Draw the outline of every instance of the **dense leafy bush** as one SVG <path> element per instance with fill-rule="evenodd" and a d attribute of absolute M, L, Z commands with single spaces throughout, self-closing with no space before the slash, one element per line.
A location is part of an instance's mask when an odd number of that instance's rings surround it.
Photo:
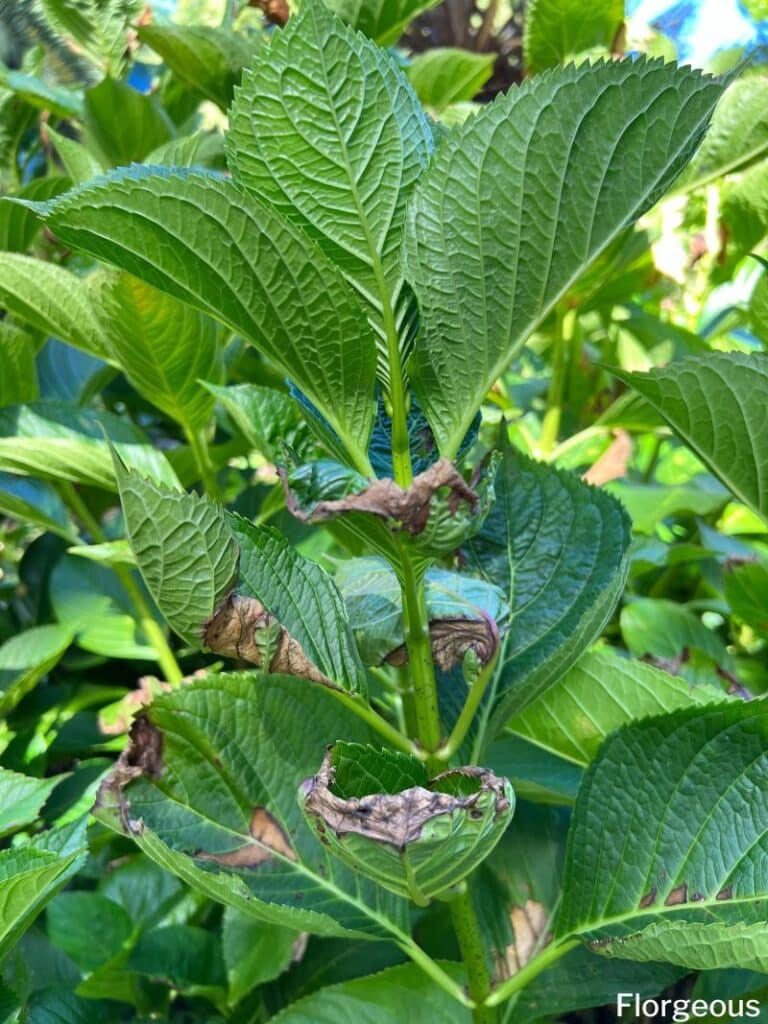
<path fill-rule="evenodd" d="M 5 195 L 0 204 L 0 584 L 0 820 L 0 942 L 3 1014 L 10 1020 L 471 1021 L 581 1020 L 622 993 L 683 998 L 760 997 L 768 970 L 768 716 L 761 704 L 768 682 L 768 294 L 762 256 L 768 229 L 766 80 L 757 65 L 712 75 L 664 61 L 658 37 L 630 58 L 621 3 L 530 2 L 522 42 L 527 78 L 485 105 L 471 102 L 493 76 L 514 11 L 493 3 L 467 19 L 472 49 L 392 50 L 425 1 L 227 4 L 223 23 L 168 21 L 127 0 L 73 4 L 36 0 L 2 8 L 7 61 L 0 93 L 0 149 Z"/>

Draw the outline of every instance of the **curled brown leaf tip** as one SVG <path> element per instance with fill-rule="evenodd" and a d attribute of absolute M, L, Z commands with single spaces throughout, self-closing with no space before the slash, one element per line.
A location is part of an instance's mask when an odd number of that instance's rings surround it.
<path fill-rule="evenodd" d="M 196 859 L 213 862 L 228 868 L 255 868 L 272 859 L 277 854 L 295 862 L 296 856 L 285 832 L 275 817 L 265 807 L 254 807 L 249 827 L 250 839 L 240 846 L 232 850 L 219 853 L 214 853 L 198 850 L 193 855 Z"/>
<path fill-rule="evenodd" d="M 433 660 L 440 669 L 447 671 L 460 662 L 468 651 L 472 651 L 483 665 L 488 664 L 496 652 L 499 641 L 499 633 L 496 623 L 490 616 L 483 614 L 481 618 L 475 619 L 462 618 L 433 620 L 430 624 L 430 634 Z M 400 667 L 408 662 L 407 646 L 403 644 L 391 652 L 386 659 L 387 664 Z"/>
<path fill-rule="evenodd" d="M 495 814 L 499 815 L 509 808 L 510 802 L 505 791 L 504 781 L 488 770 L 473 766 L 445 771 L 430 781 L 430 788 L 415 786 L 396 794 L 377 794 L 345 799 L 332 792 L 335 774 L 329 750 L 318 773 L 302 783 L 305 811 L 323 825 L 321 831 L 329 827 L 337 837 L 354 833 L 378 842 L 390 844 L 400 851 L 420 838 L 425 825 L 436 816 L 462 811 L 472 813 L 484 794 L 493 793 Z M 468 795 L 455 795 L 439 790 L 445 783 L 460 776 L 477 780 L 477 789 Z"/>
<path fill-rule="evenodd" d="M 278 621 L 256 598 L 241 596 L 231 593 L 220 605 L 204 625 L 202 639 L 206 647 L 215 652 L 233 658 L 238 658 L 269 672 L 287 674 L 337 688 L 308 658 L 301 646 Z"/>
<path fill-rule="evenodd" d="M 248 0 L 247 6 L 254 7 L 261 10 L 270 22 L 282 27 L 287 23 L 290 15 L 288 0 Z"/>
<path fill-rule="evenodd" d="M 141 827 L 140 823 L 131 822 L 128 816 L 129 805 L 122 790 L 133 780 L 144 775 L 156 777 L 163 773 L 163 733 L 153 725 L 145 715 L 140 715 L 134 721 L 129 732 L 129 742 L 100 786 L 96 798 L 96 808 L 117 808 L 123 825 L 129 832 Z"/>
<path fill-rule="evenodd" d="M 301 508 L 288 487 L 285 474 L 281 473 L 286 493 L 286 501 L 289 511 L 303 521 L 323 521 L 347 512 L 365 512 L 399 524 L 401 528 L 415 536 L 424 530 L 429 517 L 431 498 L 444 487 L 449 490 L 448 504 L 452 515 L 456 515 L 461 502 L 466 502 L 474 511 L 479 501 L 477 493 L 470 487 L 450 460 L 442 458 L 416 477 L 406 490 L 389 478 L 375 480 L 363 491 L 339 499 L 316 502 L 309 513 Z"/>

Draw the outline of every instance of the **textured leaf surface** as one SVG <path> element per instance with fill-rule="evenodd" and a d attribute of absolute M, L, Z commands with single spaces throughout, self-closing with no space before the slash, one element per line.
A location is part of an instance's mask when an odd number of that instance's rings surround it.
<path fill-rule="evenodd" d="M 763 794 L 768 755 L 768 712 L 760 701 L 680 711 L 629 726 L 609 738 L 587 774 L 578 797 L 568 843 L 563 900 L 555 934 L 578 934 L 592 942 L 597 953 L 634 959 L 660 959 L 686 967 L 735 966 L 765 971 L 768 966 L 768 943 L 764 925 L 768 894 L 768 809 Z"/>
<path fill-rule="evenodd" d="M 523 39 L 524 62 L 529 73 L 537 73 L 564 62 L 568 58 L 597 47 L 610 48 L 624 19 L 624 0 L 593 0 L 588 5 L 578 0 L 531 0 L 525 12 Z"/>
<path fill-rule="evenodd" d="M 319 0 L 312 0 L 272 41 L 245 76 L 233 106 L 228 141 L 228 161 L 236 179 L 304 227 L 339 267 L 364 300 L 369 318 L 380 339 L 380 375 L 388 379 L 384 303 L 406 310 L 402 261 L 400 255 L 406 200 L 426 166 L 432 146 L 431 130 L 415 94 L 391 56 L 342 24 Z"/>
<path fill-rule="evenodd" d="M 281 452 L 281 444 L 287 444 L 294 450 L 300 450 L 306 442 L 302 437 L 306 431 L 296 403 L 290 395 L 272 388 L 251 384 L 220 386 L 206 382 L 206 387 L 222 404 L 236 427 L 253 447 L 268 458 L 274 460 Z"/>
<path fill-rule="evenodd" d="M 249 64 L 258 44 L 258 37 L 251 37 L 223 28 L 200 25 L 151 24 L 140 27 L 138 37 L 162 57 L 165 64 L 185 83 L 225 110 L 230 104 L 234 88 L 239 80 L 244 66 Z"/>
<path fill-rule="evenodd" d="M 636 389 L 664 418 L 680 437 L 738 498 L 764 518 L 768 517 L 768 355 L 731 352 L 689 358 L 646 373 L 627 374 L 614 370 L 616 375 Z"/>
<path fill-rule="evenodd" d="M 454 47 L 436 47 L 415 56 L 407 70 L 408 78 L 422 103 L 438 113 L 451 104 L 471 100 L 492 75 L 495 58 L 495 54 L 480 54 Z"/>
<path fill-rule="evenodd" d="M 386 46 L 395 43 L 410 21 L 424 11 L 437 5 L 440 0 L 326 0 L 328 6 L 349 24 L 365 34 L 382 46 Z"/>
<path fill-rule="evenodd" d="M 220 356 L 221 332 L 217 323 L 197 310 L 127 274 L 111 275 L 103 277 L 97 290 L 99 314 L 103 333 L 112 353 L 134 387 L 153 404 L 185 427 L 190 434 L 207 426 L 213 412 L 214 398 L 198 381 L 207 379 L 215 383 L 223 376 Z"/>
<path fill-rule="evenodd" d="M 365 688 L 365 673 L 359 657 L 342 599 L 331 576 L 318 564 L 302 556 L 275 531 L 256 527 L 241 517 L 228 514 L 227 521 L 240 548 L 239 577 L 237 592 L 242 595 L 255 597 L 267 608 L 298 642 L 309 659 L 324 675 L 344 688 L 356 690 Z"/>
<path fill-rule="evenodd" d="M 26 845 L 0 851 L 0 959 L 4 957 L 46 904 L 81 864 L 83 858 L 76 852 L 60 855 Z"/>
<path fill-rule="evenodd" d="M 62 625 L 46 625 L 33 628 L 17 634 L 0 646 L 0 714 L 5 715 L 18 703 L 61 658 L 73 640 L 73 632 L 70 627 Z"/>
<path fill-rule="evenodd" d="M 272 359 L 305 392 L 352 451 L 364 451 L 373 424 L 374 340 L 362 309 L 335 268 L 320 255 L 298 229 L 288 224 L 230 181 L 203 172 L 171 173 L 156 169 L 133 168 L 66 195 L 49 207 L 48 223 L 62 240 L 127 270 L 148 283 L 226 322 Z"/>
<path fill-rule="evenodd" d="M 577 764 L 586 766 L 594 759 L 602 743 L 610 733 L 633 721 L 682 708 L 723 702 L 723 692 L 706 686 L 693 687 L 683 679 L 670 675 L 640 661 L 623 658 L 606 649 L 585 654 L 568 673 L 507 724 L 509 730 L 546 749 Z"/>
<path fill-rule="evenodd" d="M 350 932 L 360 937 L 397 937 L 406 925 L 405 904 L 338 865 L 305 824 L 296 797 L 299 782 L 315 769 L 323 748 L 341 736 L 361 743 L 369 739 L 366 728 L 350 713 L 343 711 L 324 687 L 307 687 L 305 682 L 286 677 L 241 673 L 207 679 L 157 697 L 149 710 L 150 721 L 164 733 L 163 759 L 165 772 L 158 787 L 150 780 L 135 781 L 127 790 L 132 816 L 145 823 L 135 840 L 153 859 L 214 899 L 232 905 L 261 920 L 319 934 L 340 935 Z"/>
<path fill-rule="evenodd" d="M 500 730 L 512 713 L 521 710 L 563 674 L 600 633 L 623 588 L 627 570 L 626 553 L 629 542 L 629 522 L 620 504 L 607 494 L 582 482 L 579 477 L 527 459 L 509 448 L 496 478 L 497 499 L 480 531 L 467 545 L 468 567 L 510 594 L 511 626 L 502 652 L 488 710 L 491 736 Z"/>
<path fill-rule="evenodd" d="M 39 395 L 37 372 L 35 360 L 38 345 L 34 336 L 7 318 L 0 322 L 0 408 L 19 403 L 34 401 Z"/>
<path fill-rule="evenodd" d="M 103 334 L 95 314 L 88 290 L 83 280 L 72 272 L 55 264 L 18 253 L 0 253 L 0 304 L 11 314 L 31 327 L 76 346 L 91 354 L 103 356 L 105 350 Z"/>
<path fill-rule="evenodd" d="M 556 302 L 620 232 L 657 201 L 682 170 L 699 141 L 722 88 L 715 81 L 690 70 L 642 59 L 560 69 L 533 79 L 489 105 L 446 140 L 417 186 L 409 211 L 407 251 L 409 279 L 416 292 L 424 322 L 409 366 L 418 396 L 445 455 L 454 456 L 487 390 Z"/>
<path fill-rule="evenodd" d="M 159 487 L 136 472 L 128 472 L 116 458 L 115 466 L 128 537 L 143 578 L 158 607 L 173 629 L 194 646 L 200 645 L 204 625 L 232 586 L 237 574 L 238 549 L 221 508 L 207 498 Z"/>

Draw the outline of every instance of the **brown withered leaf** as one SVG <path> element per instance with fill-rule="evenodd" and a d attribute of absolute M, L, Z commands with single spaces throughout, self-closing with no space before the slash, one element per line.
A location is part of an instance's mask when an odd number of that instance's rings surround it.
<path fill-rule="evenodd" d="M 140 825 L 130 821 L 128 814 L 129 806 L 122 790 L 133 780 L 143 775 L 156 777 L 163 773 L 163 734 L 149 720 L 145 715 L 140 715 L 134 720 L 129 733 L 129 743 L 120 755 L 112 769 L 99 786 L 95 803 L 96 807 L 113 808 L 118 810 L 122 823 L 129 832 Z"/>
<path fill-rule="evenodd" d="M 502 961 L 498 966 L 503 977 L 509 977 L 525 966 L 534 954 L 545 943 L 549 917 L 546 908 L 539 902 L 530 899 L 522 906 L 514 906 L 509 914 L 514 934 L 514 942 L 507 947 Z"/>
<path fill-rule="evenodd" d="M 281 673 L 305 679 L 338 689 L 307 657 L 302 647 L 264 606 L 256 598 L 240 596 L 231 592 L 204 624 L 202 638 L 206 647 L 215 652 L 233 658 L 238 658 L 272 673 Z"/>
<path fill-rule="evenodd" d="M 299 507 L 287 484 L 285 474 L 281 472 L 286 494 L 286 504 L 291 513 L 304 521 L 323 521 L 347 512 L 364 512 L 398 524 L 405 530 L 415 536 L 423 531 L 429 517 L 431 499 L 440 489 L 449 488 L 449 504 L 451 512 L 454 516 L 460 503 L 465 501 L 473 510 L 478 504 L 478 495 L 467 483 L 450 460 L 441 458 L 426 470 L 415 477 L 408 489 L 403 489 L 394 481 L 387 478 L 375 480 L 363 491 L 340 499 L 317 502 L 309 514 Z"/>
<path fill-rule="evenodd" d="M 275 853 L 293 861 L 297 859 L 284 831 L 272 814 L 265 807 L 255 807 L 250 821 L 249 830 L 252 840 L 233 850 L 215 854 L 198 849 L 193 855 L 196 859 L 213 862 L 228 868 L 255 868 L 271 859 Z"/>
<path fill-rule="evenodd" d="M 434 620 L 429 623 L 433 659 L 436 665 L 446 672 L 462 660 L 467 651 L 471 650 L 476 654 L 481 664 L 487 665 L 495 653 L 499 642 L 499 632 L 496 624 L 490 616 L 484 615 L 476 620 L 463 618 Z M 399 667 L 404 666 L 408 660 L 407 646 L 403 644 L 391 652 L 386 659 L 387 664 Z"/>
<path fill-rule="evenodd" d="M 477 791 L 467 796 L 456 796 L 419 786 L 411 787 L 397 794 L 374 794 L 356 798 L 343 799 L 331 791 L 335 775 L 329 750 L 317 774 L 302 783 L 306 812 L 320 820 L 338 836 L 354 833 L 379 842 L 390 844 L 401 852 L 408 844 L 418 840 L 425 825 L 436 816 L 462 810 L 472 811 L 484 793 L 489 791 L 494 795 L 496 814 L 502 813 L 509 805 L 502 780 L 487 770 L 472 766 L 446 771 L 435 777 L 430 785 L 458 774 L 477 779 L 479 783 Z"/>
<path fill-rule="evenodd" d="M 617 429 L 613 431 L 614 440 L 608 448 L 582 476 L 584 481 L 595 486 L 601 486 L 609 482 L 626 476 L 628 464 L 632 455 L 633 445 L 629 434 L 624 429 Z"/>

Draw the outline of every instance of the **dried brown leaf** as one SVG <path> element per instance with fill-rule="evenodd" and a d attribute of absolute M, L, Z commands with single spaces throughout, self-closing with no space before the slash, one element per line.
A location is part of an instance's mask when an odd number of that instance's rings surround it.
<path fill-rule="evenodd" d="M 430 636 L 434 663 L 446 672 L 462 660 L 467 651 L 473 651 L 477 656 L 481 664 L 486 665 L 495 654 L 499 641 L 499 633 L 495 622 L 488 615 L 478 619 L 442 619 L 430 621 Z M 407 646 L 403 644 L 391 652 L 386 659 L 387 664 L 400 667 L 406 664 L 408 660 Z"/>
<path fill-rule="evenodd" d="M 511 976 L 525 966 L 535 953 L 544 944 L 549 918 L 546 908 L 539 902 L 528 899 L 523 906 L 514 906 L 509 914 L 514 934 L 514 942 L 506 948 L 504 962 L 501 966 L 505 976 Z"/>
<path fill-rule="evenodd" d="M 633 447 L 630 435 L 624 429 L 617 429 L 613 431 L 614 440 L 608 448 L 582 476 L 584 481 L 595 486 L 601 486 L 609 482 L 626 476 L 628 464 L 632 455 Z"/>
<path fill-rule="evenodd" d="M 255 807 L 252 815 L 249 830 L 252 840 L 233 850 L 222 853 L 214 853 L 198 850 L 193 855 L 196 859 L 213 862 L 228 868 L 255 868 L 272 859 L 275 853 L 296 862 L 296 856 L 285 832 L 271 813 L 265 807 Z"/>

